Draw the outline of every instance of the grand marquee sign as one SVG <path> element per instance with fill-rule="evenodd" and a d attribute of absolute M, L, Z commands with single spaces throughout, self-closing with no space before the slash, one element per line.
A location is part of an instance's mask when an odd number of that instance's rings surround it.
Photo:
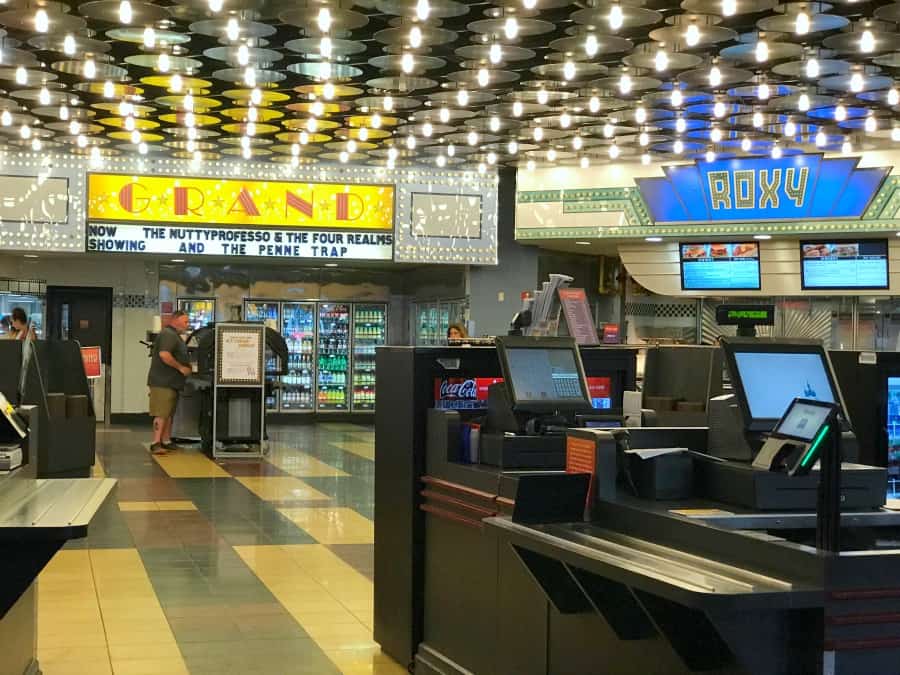
<path fill-rule="evenodd" d="M 378 260 L 391 260 L 393 252 L 394 187 L 389 185 L 365 185 L 330 183 L 307 183 L 93 173 L 88 175 L 87 226 L 87 251 L 104 252 Z"/>
<path fill-rule="evenodd" d="M 737 221 L 746 222 L 803 220 L 822 218 L 860 218 L 890 171 L 890 167 L 858 168 L 859 157 L 824 158 L 821 154 L 799 154 L 779 158 L 761 157 L 721 159 L 711 162 L 699 161 L 692 165 L 663 166 L 664 177 L 636 178 L 640 192 L 655 223 L 675 223 Z"/>

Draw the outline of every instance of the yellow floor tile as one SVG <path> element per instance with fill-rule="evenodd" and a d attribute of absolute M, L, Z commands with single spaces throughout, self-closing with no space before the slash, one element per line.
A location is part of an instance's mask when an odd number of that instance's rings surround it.
<path fill-rule="evenodd" d="M 114 675 L 190 675 L 188 670 L 180 656 L 175 659 L 143 659 L 113 660 L 112 664 Z"/>
<path fill-rule="evenodd" d="M 349 474 L 318 459 L 306 453 L 296 451 L 292 449 L 288 454 L 279 453 L 276 445 L 268 459 L 270 463 L 295 477 L 333 477 L 348 476 Z"/>
<path fill-rule="evenodd" d="M 108 660 L 99 662 L 90 661 L 82 662 L 77 661 L 56 663 L 46 667 L 44 663 L 39 660 L 43 675 L 112 675 L 113 671 Z"/>
<path fill-rule="evenodd" d="M 361 441 L 357 440 L 334 442 L 331 444 L 343 450 L 367 459 L 374 461 L 375 457 L 374 439 Z"/>
<path fill-rule="evenodd" d="M 322 544 L 368 544 L 374 542 L 374 523 L 351 509 L 344 507 L 324 507 L 322 508 L 281 508 L 279 511 Z"/>
<path fill-rule="evenodd" d="M 158 509 L 157 505 L 155 501 L 119 501 L 118 504 L 120 511 L 127 512 L 157 511 Z"/>
<path fill-rule="evenodd" d="M 262 499 L 268 501 L 307 500 L 316 500 L 329 501 L 330 497 L 312 487 L 300 479 L 291 476 L 283 477 L 254 477 L 238 477 L 236 480 Z"/>
<path fill-rule="evenodd" d="M 379 648 L 368 648 L 337 650 L 325 653 L 344 675 L 407 675 L 408 671 L 381 652 Z"/>
<path fill-rule="evenodd" d="M 197 507 L 193 502 L 185 500 L 170 500 L 166 501 L 159 501 L 155 502 L 159 511 L 196 511 Z"/>
<path fill-rule="evenodd" d="M 153 458 L 168 475 L 173 478 L 230 478 L 231 475 L 203 454 L 198 452 L 180 451 L 165 455 L 154 455 Z"/>
<path fill-rule="evenodd" d="M 99 457 L 95 455 L 95 459 L 94 464 L 92 468 L 92 478 L 106 478 L 107 474 Z"/>

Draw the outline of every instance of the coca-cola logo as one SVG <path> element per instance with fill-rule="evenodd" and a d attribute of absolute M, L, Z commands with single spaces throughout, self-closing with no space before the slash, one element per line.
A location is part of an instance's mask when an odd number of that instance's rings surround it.
<path fill-rule="evenodd" d="M 442 380 L 440 387 L 440 399 L 452 399 L 477 400 L 477 386 L 474 378 L 461 381 L 455 380 Z"/>

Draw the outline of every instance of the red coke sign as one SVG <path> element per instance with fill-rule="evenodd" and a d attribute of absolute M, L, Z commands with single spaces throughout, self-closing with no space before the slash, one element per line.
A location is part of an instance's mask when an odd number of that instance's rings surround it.
<path fill-rule="evenodd" d="M 452 409 L 475 409 L 486 408 L 489 388 L 492 384 L 503 383 L 503 378 L 435 378 L 434 385 L 435 408 Z"/>

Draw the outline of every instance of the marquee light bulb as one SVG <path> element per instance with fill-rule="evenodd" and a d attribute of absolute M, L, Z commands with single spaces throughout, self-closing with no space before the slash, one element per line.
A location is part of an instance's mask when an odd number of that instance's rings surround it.
<path fill-rule="evenodd" d="M 586 36 L 584 46 L 585 52 L 588 57 L 595 57 L 599 50 L 599 43 L 595 34 L 591 33 Z"/>
<path fill-rule="evenodd" d="M 687 27 L 684 35 L 686 44 L 691 47 L 698 46 L 701 36 L 699 28 L 696 24 L 692 22 Z"/>
<path fill-rule="evenodd" d="M 780 159 L 783 153 L 781 147 L 776 143 L 773 147 L 771 151 L 771 157 L 774 159 Z"/>
<path fill-rule="evenodd" d="M 170 68 L 170 58 L 167 53 L 163 52 L 159 56 L 157 60 L 157 69 L 161 72 L 167 72 Z"/>
<path fill-rule="evenodd" d="M 81 131 L 81 127 L 80 123 L 76 120 L 71 120 L 68 126 L 69 132 L 71 136 L 77 136 Z"/>
<path fill-rule="evenodd" d="M 557 153 L 555 149 L 554 148 L 550 148 L 547 152 L 547 157 L 548 161 L 553 162 L 555 161 L 557 157 Z"/>
<path fill-rule="evenodd" d="M 34 21 L 36 31 L 40 33 L 47 33 L 49 30 L 49 16 L 45 9 L 41 8 L 36 11 Z"/>
<path fill-rule="evenodd" d="M 823 130 L 819 130 L 815 136 L 815 145 L 818 147 L 824 147 L 827 142 L 827 136 Z"/>
<path fill-rule="evenodd" d="M 96 76 L 96 65 L 93 59 L 89 58 L 84 62 L 83 69 L 83 73 L 86 79 L 94 79 Z"/>
<path fill-rule="evenodd" d="M 543 87 L 537 92 L 537 100 L 539 104 L 544 105 L 548 104 L 549 98 L 549 92 Z"/>
<path fill-rule="evenodd" d="M 862 73 L 858 72 L 854 72 L 850 79 L 850 88 L 854 93 L 858 93 L 862 91 L 864 86 L 864 79 Z"/>
<path fill-rule="evenodd" d="M 436 162 L 437 166 L 442 168 L 446 166 L 446 162 L 447 160 L 445 155 L 441 154 L 436 157 Z"/>
<path fill-rule="evenodd" d="M 42 141 L 36 137 L 32 139 L 31 145 L 31 149 L 35 152 L 39 152 L 42 148 Z"/>
<path fill-rule="evenodd" d="M 895 142 L 900 142 L 900 127 L 896 126 L 891 129 L 891 140 Z"/>
<path fill-rule="evenodd" d="M 626 73 L 623 73 L 620 78 L 619 83 L 619 88 L 620 92 L 624 95 L 631 93 L 633 85 L 633 81 L 630 75 Z"/>
<path fill-rule="evenodd" d="M 837 122 L 842 122 L 846 120 L 847 116 L 847 111 L 844 105 L 839 103 L 835 108 L 833 116 Z"/>
<path fill-rule="evenodd" d="M 68 106 L 64 104 L 59 107 L 58 116 L 61 121 L 65 121 L 69 120 L 70 114 Z"/>
<path fill-rule="evenodd" d="M 719 143 L 722 139 L 722 131 L 718 127 L 714 127 L 710 133 L 710 138 L 713 143 Z"/>
<path fill-rule="evenodd" d="M 796 135 L 797 129 L 796 125 L 793 120 L 789 119 L 785 124 L 783 128 L 783 132 L 784 136 L 788 137 L 792 137 Z"/>
<path fill-rule="evenodd" d="M 422 126 L 422 135 L 427 138 L 432 136 L 433 132 L 433 126 L 430 122 L 426 121 Z"/>
<path fill-rule="evenodd" d="M 406 147 L 410 150 L 414 150 L 416 146 L 416 139 L 414 135 L 410 134 L 406 138 Z"/>
<path fill-rule="evenodd" d="M 680 107 L 683 103 L 683 95 L 680 89 L 677 86 L 673 89 L 670 96 L 670 102 L 673 107 Z"/>
<path fill-rule="evenodd" d="M 641 156 L 641 161 L 642 165 L 649 165 L 651 161 L 651 157 L 649 153 L 643 153 Z"/>
<path fill-rule="evenodd" d="M 515 40 L 518 35 L 519 31 L 519 26 L 518 22 L 515 17 L 508 17 L 504 23 L 504 33 L 507 39 L 511 40 Z"/>
<path fill-rule="evenodd" d="M 810 27 L 810 15 L 805 11 L 799 11 L 795 18 L 795 33 L 798 35 L 805 35 L 809 33 Z"/>
<path fill-rule="evenodd" d="M 567 112 L 564 111 L 560 116 L 559 121 L 561 128 L 568 128 L 571 124 L 571 115 Z"/>
<path fill-rule="evenodd" d="M 87 137 L 82 134 L 79 134 L 76 139 L 76 143 L 79 148 L 83 148 L 87 147 L 88 141 Z"/>
<path fill-rule="evenodd" d="M 133 17 L 133 10 L 129 0 L 121 0 L 118 11 L 119 19 L 122 24 L 131 24 Z"/>
<path fill-rule="evenodd" d="M 495 133 L 499 131 L 501 127 L 501 122 L 498 116 L 491 116 L 489 123 L 489 127 L 491 131 Z"/>
<path fill-rule="evenodd" d="M 12 122 L 12 117 L 11 113 L 7 110 L 3 110 L 0 114 L 0 124 L 5 127 L 11 126 Z"/>
<path fill-rule="evenodd" d="M 106 98 L 113 98 L 115 95 L 115 87 L 112 81 L 108 80 L 104 82 L 103 89 L 103 96 Z"/>
<path fill-rule="evenodd" d="M 613 144 L 609 146 L 608 152 L 610 159 L 614 160 L 618 158 L 620 154 L 620 150 L 617 144 L 613 142 Z"/>
<path fill-rule="evenodd" d="M 676 154 L 682 154 L 684 149 L 684 145 L 681 139 L 676 139 L 673 145 L 673 149 Z"/>
<path fill-rule="evenodd" d="M 332 15 L 328 7 L 321 7 L 316 18 L 316 22 L 319 29 L 322 33 L 328 33 L 332 24 Z"/>
<path fill-rule="evenodd" d="M 544 136 L 543 128 L 539 126 L 535 126 L 532 133 L 535 141 L 538 142 L 542 141 Z"/>
<path fill-rule="evenodd" d="M 763 126 L 764 120 L 763 114 L 759 111 L 755 111 L 752 117 L 752 124 L 755 128 L 759 128 Z"/>
<path fill-rule="evenodd" d="M 810 79 L 814 79 L 818 77 L 820 72 L 820 64 L 816 58 L 810 58 L 805 65 L 805 71 L 806 77 Z"/>
<path fill-rule="evenodd" d="M 510 140 L 507 146 L 507 150 L 509 155 L 514 155 L 518 153 L 518 143 L 514 140 Z"/>
<path fill-rule="evenodd" d="M 875 37 L 871 30 L 867 29 L 863 31 L 859 42 L 861 51 L 865 53 L 872 53 L 875 49 Z"/>
<path fill-rule="evenodd" d="M 422 29 L 418 26 L 413 26 L 410 31 L 409 38 L 409 42 L 410 46 L 414 49 L 418 49 L 422 45 L 423 37 Z"/>
<path fill-rule="evenodd" d="M 489 84 L 490 78 L 489 71 L 485 68 L 480 68 L 477 72 L 477 81 L 479 86 L 483 88 Z"/>
<path fill-rule="evenodd" d="M 28 74 L 26 69 L 22 66 L 18 66 L 15 71 L 15 80 L 17 84 L 22 85 L 27 84 L 28 78 Z"/>
<path fill-rule="evenodd" d="M 845 138 L 844 142 L 842 144 L 841 148 L 841 152 L 846 155 L 852 153 L 852 145 L 849 139 Z"/>
<path fill-rule="evenodd" d="M 514 117 L 520 117 L 523 113 L 524 106 L 520 100 L 515 100 L 512 106 L 512 112 Z"/>
<path fill-rule="evenodd" d="M 716 153 L 712 150 L 711 149 L 706 151 L 705 156 L 705 161 L 708 163 L 715 161 L 716 157 Z"/>
<path fill-rule="evenodd" d="M 501 45 L 495 42 L 490 45 L 489 51 L 489 59 L 491 63 L 495 65 L 499 64 L 502 60 L 503 54 Z"/>
<path fill-rule="evenodd" d="M 478 134 L 474 130 L 470 130 L 467 135 L 467 141 L 468 145 L 473 146 L 477 145 L 479 139 Z"/>
<path fill-rule="evenodd" d="M 233 42 L 238 40 L 240 33 L 240 29 L 238 21 L 235 17 L 230 17 L 227 21 L 225 30 L 226 36 L 228 40 Z"/>
<path fill-rule="evenodd" d="M 725 116 L 727 110 L 724 102 L 720 101 L 716 101 L 713 107 L 713 112 L 715 117 L 720 119 Z"/>
<path fill-rule="evenodd" d="M 624 13 L 621 6 L 617 3 L 614 3 L 610 9 L 608 17 L 608 24 L 613 31 L 617 31 L 622 28 L 624 21 Z"/>
<path fill-rule="evenodd" d="M 900 102 L 900 94 L 896 87 L 891 87 L 887 95 L 887 101 L 889 105 L 894 106 L 898 105 Z"/>
<path fill-rule="evenodd" d="M 372 116 L 370 121 L 372 128 L 377 129 L 381 127 L 382 123 L 382 119 L 381 115 L 376 111 Z"/>
<path fill-rule="evenodd" d="M 451 143 L 451 144 L 448 145 L 447 150 L 447 155 L 452 158 L 455 154 L 455 145 Z"/>
<path fill-rule="evenodd" d="M 877 131 L 877 121 L 873 114 L 869 113 L 864 123 L 864 128 L 866 132 L 871 133 Z"/>
<path fill-rule="evenodd" d="M 573 61 L 569 60 L 564 62 L 563 71 L 563 75 L 566 80 L 572 80 L 576 75 L 576 67 Z"/>
<path fill-rule="evenodd" d="M 659 49 L 656 53 L 654 57 L 654 64 L 656 71 L 660 72 L 664 71 L 668 68 L 669 64 L 669 58 L 667 54 L 664 49 Z"/>
<path fill-rule="evenodd" d="M 582 156 L 580 159 L 580 168 L 585 169 L 589 168 L 590 164 L 589 158 L 586 156 Z"/>
<path fill-rule="evenodd" d="M 577 151 L 583 147 L 583 138 L 579 135 L 575 135 L 572 139 L 572 148 Z"/>
<path fill-rule="evenodd" d="M 726 17 L 733 16 L 737 11 L 737 0 L 722 0 L 722 15 Z"/>
<path fill-rule="evenodd" d="M 745 136 L 741 142 L 741 148 L 743 152 L 748 152 L 751 150 L 752 144 L 749 138 Z"/>
<path fill-rule="evenodd" d="M 65 54 L 70 56 L 75 54 L 76 48 L 76 43 L 73 34 L 67 34 L 63 41 L 63 50 Z"/>
<path fill-rule="evenodd" d="M 431 9 L 430 4 L 428 0 L 417 0 L 416 7 L 415 9 L 417 18 L 421 21 L 426 21 L 430 13 Z"/>
<path fill-rule="evenodd" d="M 719 87 L 722 83 L 722 74 L 720 69 L 717 65 L 713 65 L 710 70 L 709 75 L 709 80 L 710 86 L 715 87 Z"/>
<path fill-rule="evenodd" d="M 642 124 L 646 122 L 647 118 L 647 111 L 643 106 L 639 106 L 639 107 L 635 109 L 634 118 L 638 124 Z"/>
<path fill-rule="evenodd" d="M 810 100 L 808 94 L 804 92 L 799 96 L 798 101 L 798 110 L 802 112 L 807 112 L 810 108 Z"/>
<path fill-rule="evenodd" d="M 646 147 L 649 143 L 649 136 L 646 131 L 642 131 L 639 135 L 638 139 L 640 147 Z"/>
<path fill-rule="evenodd" d="M 764 38 L 758 40 L 755 46 L 755 55 L 756 61 L 761 63 L 767 61 L 769 57 L 769 47 L 767 42 Z"/>
<path fill-rule="evenodd" d="M 457 93 L 457 103 L 461 106 L 467 106 L 469 102 L 469 95 L 467 89 L 459 89 Z"/>
<path fill-rule="evenodd" d="M 684 133 L 686 129 L 686 120 L 682 117 L 678 117 L 676 120 L 676 124 L 675 128 L 677 133 Z"/>
<path fill-rule="evenodd" d="M 369 130 L 365 127 L 361 127 L 358 132 L 358 136 L 359 140 L 364 142 L 368 140 L 369 136 Z"/>

